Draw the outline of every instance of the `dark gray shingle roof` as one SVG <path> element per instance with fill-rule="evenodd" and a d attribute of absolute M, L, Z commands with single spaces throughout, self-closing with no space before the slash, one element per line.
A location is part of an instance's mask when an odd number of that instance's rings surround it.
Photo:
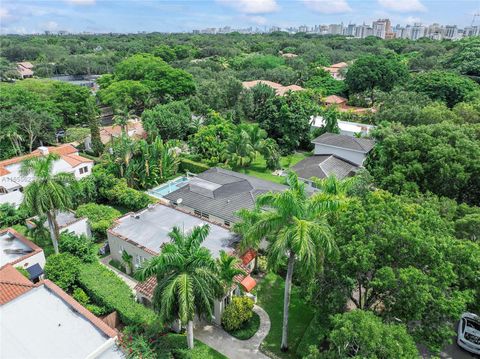
<path fill-rule="evenodd" d="M 359 167 L 355 164 L 351 162 L 334 155 L 313 155 L 315 156 L 308 157 L 296 164 L 292 169 L 300 178 L 309 179 L 312 177 L 323 178 L 333 175 L 338 179 L 342 179 L 354 173 Z"/>
<path fill-rule="evenodd" d="M 243 208 L 253 208 L 255 203 L 255 198 L 261 194 L 271 191 L 282 191 L 288 188 L 287 186 L 264 180 L 240 173 L 219 168 L 211 168 L 191 180 L 189 184 L 165 196 L 165 198 L 173 202 L 182 199 L 182 205 L 204 212 L 222 219 L 234 222 L 237 219 L 234 213 Z"/>
<path fill-rule="evenodd" d="M 375 143 L 373 140 L 362 138 L 358 138 L 350 136 L 330 133 L 324 133 L 318 137 L 313 140 L 312 143 L 338 147 L 362 152 L 367 153 L 373 148 Z"/>

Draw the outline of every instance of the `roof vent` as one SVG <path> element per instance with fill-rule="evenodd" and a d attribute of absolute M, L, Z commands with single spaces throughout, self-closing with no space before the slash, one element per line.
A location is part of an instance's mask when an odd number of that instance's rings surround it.
<path fill-rule="evenodd" d="M 46 156 L 50 153 L 49 152 L 48 148 L 44 146 L 40 146 L 39 148 L 38 146 L 38 150 L 42 156 Z"/>

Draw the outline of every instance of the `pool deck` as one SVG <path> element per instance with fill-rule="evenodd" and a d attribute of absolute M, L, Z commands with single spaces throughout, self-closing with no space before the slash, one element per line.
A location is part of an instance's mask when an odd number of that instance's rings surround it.
<path fill-rule="evenodd" d="M 187 176 L 181 176 L 164 183 L 147 191 L 147 195 L 148 194 L 157 198 L 162 198 L 166 195 L 175 191 L 184 186 L 188 184 L 191 178 Z"/>

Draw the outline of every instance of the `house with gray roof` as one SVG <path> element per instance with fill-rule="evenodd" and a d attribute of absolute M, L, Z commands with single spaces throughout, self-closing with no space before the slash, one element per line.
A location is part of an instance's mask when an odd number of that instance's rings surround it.
<path fill-rule="evenodd" d="M 235 213 L 239 210 L 245 208 L 249 209 L 254 207 L 256 198 L 260 195 L 272 191 L 282 191 L 288 188 L 287 186 L 264 180 L 244 174 L 216 167 L 199 174 L 190 180 L 188 184 L 164 196 L 171 204 L 183 210 L 208 220 L 224 225 L 228 227 L 237 220 Z"/>
<path fill-rule="evenodd" d="M 294 165 L 291 169 L 297 174 L 299 178 L 311 185 L 313 181 L 309 180 L 313 177 L 322 179 L 330 176 L 334 176 L 339 180 L 355 175 L 359 168 L 359 165 L 334 155 L 326 155 L 315 155 L 308 157 Z"/>
<path fill-rule="evenodd" d="M 312 141 L 315 147 L 314 152 L 315 155 L 335 155 L 335 156 L 346 160 L 360 166 L 362 165 L 367 155 L 373 148 L 375 144 L 374 140 L 363 138 L 358 138 L 345 135 L 329 133 L 324 133 Z"/>

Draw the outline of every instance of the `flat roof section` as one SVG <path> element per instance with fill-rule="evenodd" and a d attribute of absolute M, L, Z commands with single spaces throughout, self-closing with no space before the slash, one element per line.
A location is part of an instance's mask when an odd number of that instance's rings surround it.
<path fill-rule="evenodd" d="M 0 233 L 0 267 L 8 263 L 12 263 L 24 256 L 35 251 L 26 244 L 21 241 L 8 231 L 6 232 Z"/>
<path fill-rule="evenodd" d="M 210 226 L 210 233 L 206 240 L 203 242 L 203 246 L 210 250 L 213 256 L 217 259 L 221 250 L 229 252 L 234 249 L 234 244 L 240 239 L 235 234 L 220 226 L 205 221 L 197 217 L 161 204 L 158 204 L 138 213 L 121 217 L 110 231 L 114 235 L 119 235 L 137 243 L 155 253 L 159 253 L 162 245 L 170 241 L 169 234 L 175 226 L 186 232 L 190 231 L 196 226 L 207 224 Z"/>
<path fill-rule="evenodd" d="M 30 358 L 71 359 L 83 359 L 112 339 L 75 310 L 68 304 L 44 285 L 32 289 L 4 305 L 0 307 L 0 316 L 2 320 L 0 331 L 0 357 L 6 359 Z M 121 352 L 113 352 L 109 351 L 107 358 L 122 358 Z"/>

